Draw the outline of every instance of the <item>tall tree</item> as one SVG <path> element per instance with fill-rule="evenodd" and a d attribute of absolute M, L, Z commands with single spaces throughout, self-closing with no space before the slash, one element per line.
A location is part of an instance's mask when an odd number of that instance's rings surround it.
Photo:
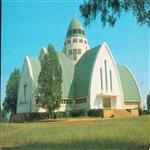
<path fill-rule="evenodd" d="M 53 114 L 55 109 L 59 108 L 61 102 L 62 90 L 61 92 L 62 76 L 62 72 L 61 67 L 59 63 L 57 52 L 55 50 L 53 46 L 49 45 L 48 48 L 48 52 L 45 56 L 43 61 L 41 63 L 41 71 L 38 78 L 38 90 L 41 96 L 40 97 L 40 101 L 42 105 L 43 106 L 47 109 L 52 119 Z"/>
<path fill-rule="evenodd" d="M 6 88 L 6 96 L 3 103 L 4 110 L 7 112 L 11 112 L 11 114 L 16 113 L 17 103 L 18 90 L 20 77 L 20 71 L 19 69 L 15 69 L 11 74 L 7 83 Z"/>
<path fill-rule="evenodd" d="M 125 13 L 131 12 L 134 18 L 135 17 L 137 21 L 137 23 L 141 25 L 146 24 L 149 26 L 150 26 L 150 11 L 149 7 L 150 5 L 150 1 L 148 0 L 87 0 L 81 5 L 80 6 L 80 10 L 81 14 L 85 21 L 85 25 L 91 24 L 90 23 L 91 21 L 96 19 L 97 16 L 100 16 L 100 19 L 102 23 L 104 26 L 108 23 L 110 26 L 114 26 L 117 19 L 119 19 L 122 14 Z"/>
<path fill-rule="evenodd" d="M 147 109 L 150 109 L 150 91 L 149 94 L 147 96 Z"/>
<path fill-rule="evenodd" d="M 7 122 L 8 121 L 7 116 L 7 114 L 5 110 L 0 107 L 0 122 Z"/>

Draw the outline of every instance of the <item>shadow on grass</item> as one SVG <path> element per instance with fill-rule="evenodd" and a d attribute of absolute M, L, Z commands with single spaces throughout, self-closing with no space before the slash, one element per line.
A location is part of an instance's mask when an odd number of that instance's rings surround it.
<path fill-rule="evenodd" d="M 116 150 L 148 150 L 148 145 L 140 144 L 135 142 L 123 141 L 115 141 L 108 139 L 97 139 L 99 140 L 94 140 L 74 141 L 72 142 L 66 141 L 66 143 L 62 143 L 58 141 L 57 143 L 45 142 L 38 143 L 40 142 L 34 143 L 31 144 L 31 143 L 24 145 L 22 145 L 11 149 L 31 150 L 113 150 L 111 149 Z"/>

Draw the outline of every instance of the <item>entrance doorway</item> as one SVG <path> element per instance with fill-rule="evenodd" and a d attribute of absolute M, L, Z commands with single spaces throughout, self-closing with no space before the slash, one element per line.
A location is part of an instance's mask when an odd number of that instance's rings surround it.
<path fill-rule="evenodd" d="M 111 108 L 111 99 L 109 98 L 103 98 L 103 108 Z"/>

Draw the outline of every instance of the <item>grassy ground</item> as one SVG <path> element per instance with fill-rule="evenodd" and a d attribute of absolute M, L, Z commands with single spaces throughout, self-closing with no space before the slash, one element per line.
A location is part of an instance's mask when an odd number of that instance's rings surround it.
<path fill-rule="evenodd" d="M 89 149 L 93 150 L 110 149 L 117 149 L 132 150 L 136 149 L 143 150 L 147 150 L 150 145 L 150 127 L 149 129 L 150 121 L 150 116 L 143 116 L 141 117 L 130 118 L 122 119 L 101 119 L 89 120 L 91 119 L 83 120 L 79 120 L 73 121 L 73 120 L 50 122 L 44 122 L 22 123 L 6 123 L 0 125 L 0 147 L 10 147 L 14 149 L 27 149 L 29 150 L 34 149 L 36 150 L 41 149 L 46 150 L 44 149 L 76 150 L 80 149 L 82 150 Z"/>

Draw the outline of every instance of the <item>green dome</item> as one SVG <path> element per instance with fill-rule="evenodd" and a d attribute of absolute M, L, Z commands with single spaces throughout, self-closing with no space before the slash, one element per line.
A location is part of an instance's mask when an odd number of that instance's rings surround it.
<path fill-rule="evenodd" d="M 79 20 L 75 17 L 74 17 L 70 24 L 68 28 L 67 34 L 67 38 L 74 36 L 78 36 L 85 37 L 84 32 L 83 26 L 82 25 Z"/>
<path fill-rule="evenodd" d="M 75 17 L 74 17 L 69 26 L 68 31 L 74 29 L 79 29 L 83 30 L 83 27 L 79 20 Z"/>

